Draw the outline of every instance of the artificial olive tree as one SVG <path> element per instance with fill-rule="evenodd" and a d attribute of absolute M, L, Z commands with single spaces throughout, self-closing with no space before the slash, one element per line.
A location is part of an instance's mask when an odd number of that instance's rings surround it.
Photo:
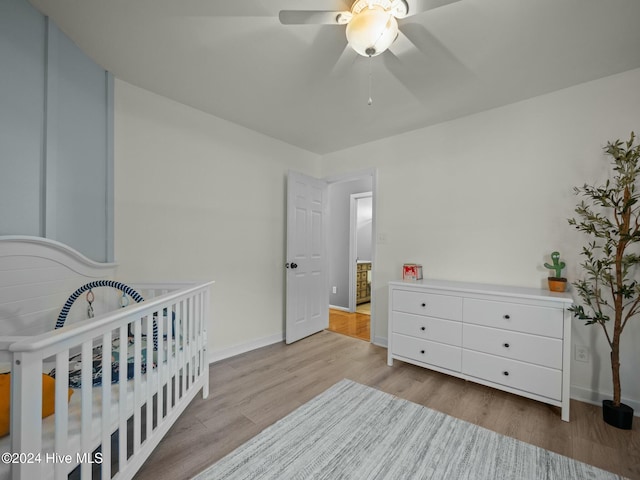
<path fill-rule="evenodd" d="M 640 261 L 637 248 L 633 248 L 640 240 L 640 195 L 635 187 L 640 173 L 640 145 L 634 145 L 635 137 L 633 131 L 628 142 L 617 140 L 607 144 L 604 150 L 612 169 L 612 178 L 600 186 L 586 185 L 574 188 L 575 194 L 585 198 L 575 209 L 578 218 L 569 219 L 570 225 L 590 236 L 592 240 L 581 250 L 584 261 L 581 265 L 585 272 L 584 278 L 573 283 L 583 304 L 571 307 L 574 316 L 585 321 L 587 325 L 600 325 L 610 347 L 611 367 L 613 382 L 613 406 L 617 407 L 621 405 L 620 360 L 620 339 L 625 328 L 640 312 L 640 286 L 637 279 L 636 268 Z"/>

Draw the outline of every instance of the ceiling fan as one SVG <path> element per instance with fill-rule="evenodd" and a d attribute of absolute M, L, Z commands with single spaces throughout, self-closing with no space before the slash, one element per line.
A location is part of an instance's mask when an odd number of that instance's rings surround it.
<path fill-rule="evenodd" d="M 453 3 L 460 0 L 355 0 L 349 10 L 339 11 L 283 10 L 279 12 L 280 23 L 287 25 L 304 24 L 346 25 L 346 35 L 349 46 L 360 55 L 367 57 L 378 56 L 391 47 L 394 42 L 404 44 L 400 50 L 405 50 L 407 42 L 412 43 L 401 31 L 398 21 L 417 14 L 445 5 Z"/>

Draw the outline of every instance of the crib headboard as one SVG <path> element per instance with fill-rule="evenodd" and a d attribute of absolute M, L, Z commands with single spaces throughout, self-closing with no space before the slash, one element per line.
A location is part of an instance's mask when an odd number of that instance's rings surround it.
<path fill-rule="evenodd" d="M 117 265 L 113 263 L 100 263 L 91 260 L 75 250 L 59 242 L 39 237 L 21 236 L 0 236 L 0 336 L 36 335 L 53 329 L 59 312 L 67 299 L 77 288 L 91 281 L 99 279 L 113 279 Z M 74 315 L 70 314 L 69 323 L 74 321 Z"/>

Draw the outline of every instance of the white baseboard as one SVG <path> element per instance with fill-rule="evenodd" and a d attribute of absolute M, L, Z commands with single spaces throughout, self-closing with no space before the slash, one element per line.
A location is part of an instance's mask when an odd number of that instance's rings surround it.
<path fill-rule="evenodd" d="M 208 356 L 209 360 L 209 364 L 228 358 L 260 348 L 284 341 L 284 334 L 275 334 L 270 336 L 252 340 L 248 342 L 221 349 L 217 349 L 210 352 Z"/>
<path fill-rule="evenodd" d="M 374 337 L 372 343 L 375 345 L 380 346 L 386 348 L 388 347 L 388 339 L 385 337 Z"/>
<path fill-rule="evenodd" d="M 349 312 L 349 309 L 344 307 L 332 305 L 329 305 L 329 308 L 332 309 L 348 312 Z"/>
<path fill-rule="evenodd" d="M 608 393 L 602 393 L 572 385 L 570 391 L 570 398 L 599 406 L 602 406 L 602 400 L 612 399 L 612 395 Z M 634 416 L 640 416 L 640 401 L 622 397 L 622 402 L 634 409 Z"/>

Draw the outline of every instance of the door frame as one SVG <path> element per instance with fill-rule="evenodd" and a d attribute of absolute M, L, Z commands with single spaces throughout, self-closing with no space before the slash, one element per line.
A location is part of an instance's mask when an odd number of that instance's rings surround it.
<path fill-rule="evenodd" d="M 376 282 L 375 265 L 377 265 L 377 192 L 378 184 L 376 168 L 368 168 L 362 170 L 327 176 L 322 179 L 330 184 L 356 180 L 371 177 L 372 213 L 372 264 L 371 301 L 370 330 L 370 343 L 385 345 L 384 341 L 377 342 L 374 335 L 376 322 L 376 301 L 375 288 Z M 352 282 L 350 282 L 350 288 L 352 288 Z M 327 304 L 327 311 L 330 305 Z M 327 258 L 331 255 L 330 251 Z"/>
<path fill-rule="evenodd" d="M 364 198 L 373 198 L 372 190 L 367 192 L 356 193 L 350 195 L 350 233 L 349 256 L 349 297 L 348 308 L 351 313 L 355 312 L 357 307 L 356 300 L 356 291 L 355 287 L 357 254 L 357 208 L 358 200 Z M 373 230 L 372 228 L 371 236 L 372 250 L 374 243 Z"/>

